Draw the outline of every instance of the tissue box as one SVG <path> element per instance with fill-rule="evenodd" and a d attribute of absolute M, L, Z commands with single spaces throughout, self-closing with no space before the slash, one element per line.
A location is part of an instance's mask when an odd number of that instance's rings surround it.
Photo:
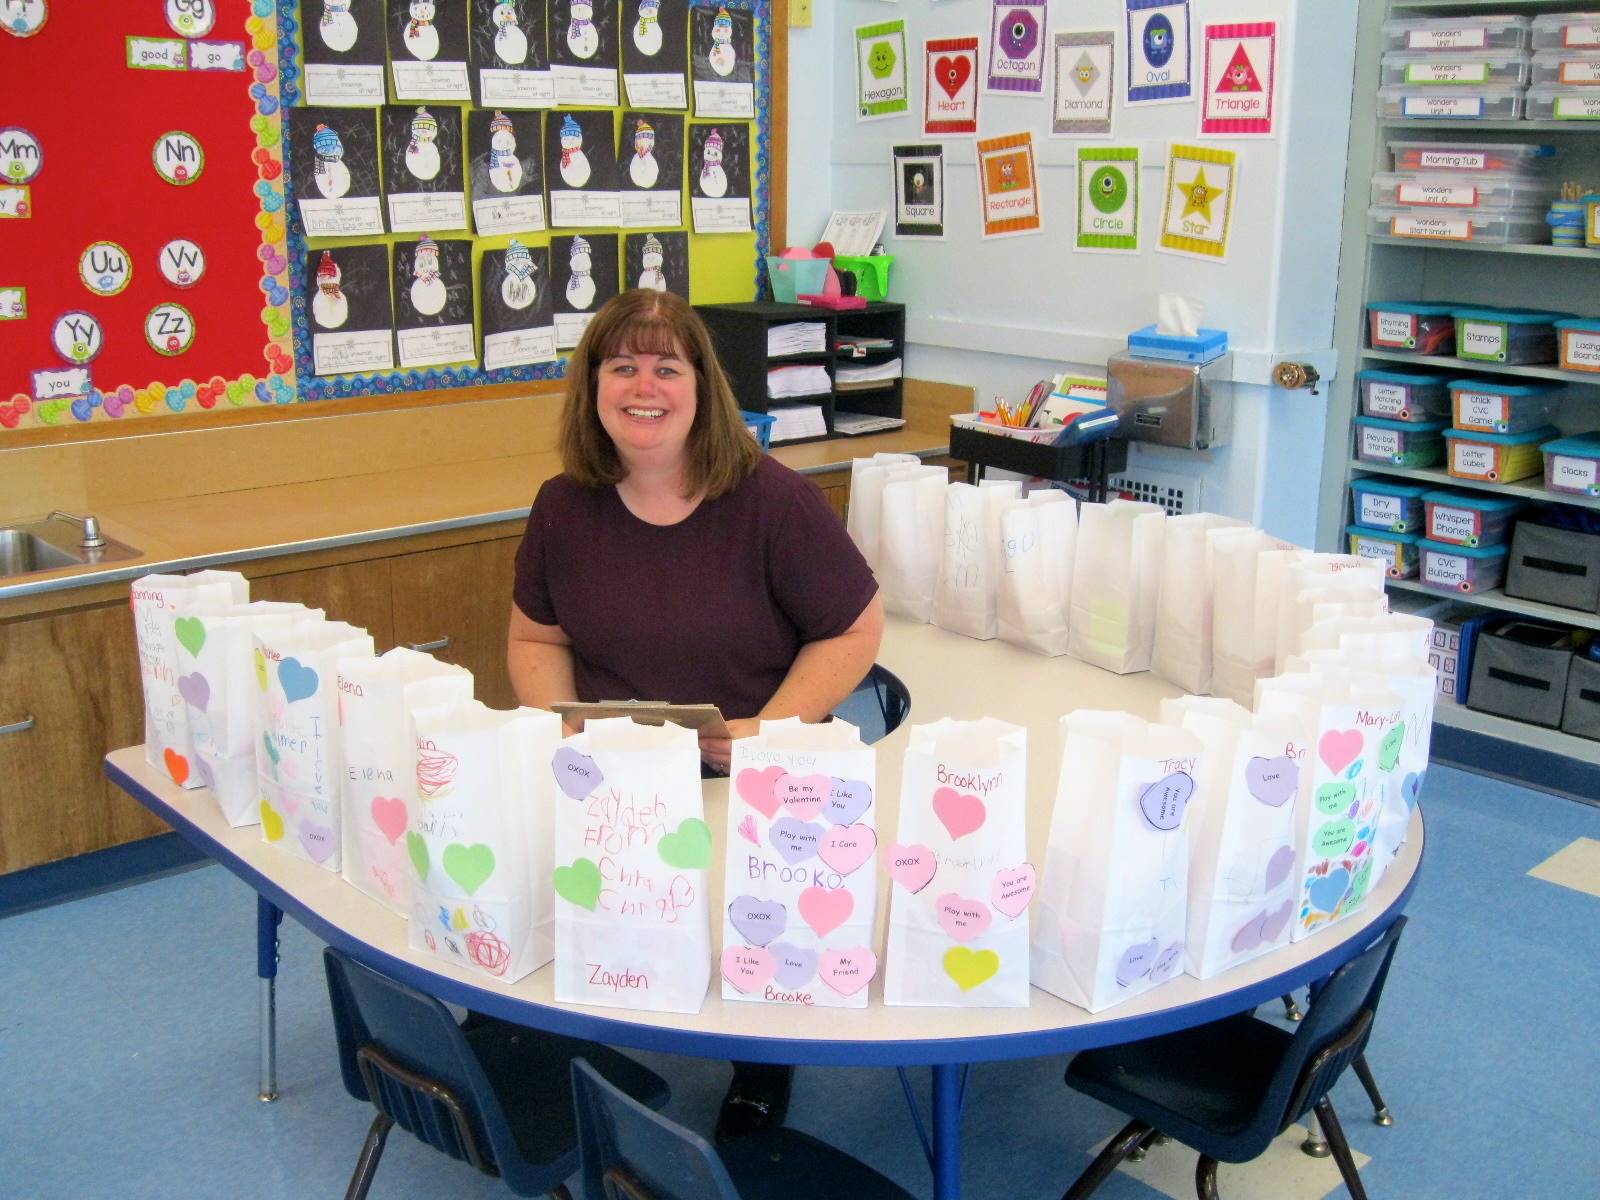
<path fill-rule="evenodd" d="M 1201 328 L 1195 337 L 1160 333 L 1155 323 L 1128 334 L 1128 351 L 1135 356 L 1201 364 L 1212 362 L 1227 352 L 1229 339 L 1226 331 Z"/>

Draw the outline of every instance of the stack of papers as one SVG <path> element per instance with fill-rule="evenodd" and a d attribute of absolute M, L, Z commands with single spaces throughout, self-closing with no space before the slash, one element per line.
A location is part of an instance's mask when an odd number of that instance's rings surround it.
<path fill-rule="evenodd" d="M 853 436 L 902 428 L 906 423 L 905 419 L 896 417 L 878 416 L 862 413 L 835 411 L 834 430 L 838 434 Z"/>
<path fill-rule="evenodd" d="M 860 366 L 839 366 L 836 370 L 836 377 L 839 390 L 865 390 L 898 380 L 902 374 L 902 360 L 898 356 L 879 363 Z"/>
<path fill-rule="evenodd" d="M 895 343 L 893 339 L 880 337 L 860 336 L 841 336 L 837 338 L 836 347 L 839 355 L 860 358 L 872 351 L 894 349 Z"/>
<path fill-rule="evenodd" d="M 782 399 L 829 394 L 832 390 L 832 382 L 825 367 L 820 365 L 795 365 L 771 368 L 768 372 L 768 394 L 770 399 Z"/>
<path fill-rule="evenodd" d="M 776 357 L 804 353 L 822 353 L 826 351 L 826 325 L 821 322 L 794 322 L 768 326 L 768 357 Z"/>
<path fill-rule="evenodd" d="M 822 407 L 815 405 L 790 405 L 769 410 L 769 415 L 775 419 L 770 438 L 772 444 L 804 438 L 823 437 L 828 432 Z"/>

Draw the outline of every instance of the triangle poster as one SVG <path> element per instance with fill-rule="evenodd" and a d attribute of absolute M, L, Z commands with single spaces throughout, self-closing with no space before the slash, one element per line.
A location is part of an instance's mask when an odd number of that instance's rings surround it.
<path fill-rule="evenodd" d="M 1273 134 L 1275 91 L 1276 22 L 1206 25 L 1203 39 L 1201 108 L 1199 134 L 1205 137 L 1232 138 L 1249 136 L 1269 137 Z"/>

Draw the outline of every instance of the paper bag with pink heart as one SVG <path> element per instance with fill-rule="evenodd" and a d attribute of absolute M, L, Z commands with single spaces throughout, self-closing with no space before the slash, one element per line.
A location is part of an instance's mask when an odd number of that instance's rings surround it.
<path fill-rule="evenodd" d="M 554 951 L 551 853 L 556 797 L 549 767 L 561 737 L 560 717 L 531 707 L 499 712 L 471 699 L 459 697 L 437 706 L 412 708 L 407 728 L 414 750 L 402 842 L 408 861 L 409 946 L 467 971 L 512 983 L 551 961 Z M 384 809 L 384 822 L 397 827 L 399 816 Z M 346 680 L 353 663 L 340 665 Z"/>
<path fill-rule="evenodd" d="M 1093 1013 L 1139 995 L 1181 973 L 1187 933 L 1187 877 L 1191 821 L 1203 751 L 1200 740 L 1185 731 L 1118 711 L 1078 710 L 1062 718 L 1063 748 L 1032 948 L 1033 984 Z"/>
<path fill-rule="evenodd" d="M 897 839 L 882 850 L 882 860 L 892 882 L 883 997 L 888 1004 L 972 1007 L 1024 1007 L 1029 1003 L 1028 906 L 1034 893 L 1035 869 L 1026 856 L 1026 730 L 991 718 L 965 722 L 948 718 L 912 728 L 903 765 Z"/>
<path fill-rule="evenodd" d="M 797 719 L 762 722 L 760 735 L 735 741 L 730 775 L 720 968 L 723 999 L 835 1007 L 865 1008 L 878 963 L 874 942 L 877 890 L 876 754 L 849 723 L 806 724 Z"/>

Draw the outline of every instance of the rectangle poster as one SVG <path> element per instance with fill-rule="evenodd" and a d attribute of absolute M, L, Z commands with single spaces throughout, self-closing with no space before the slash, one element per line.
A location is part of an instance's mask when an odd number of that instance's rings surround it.
<path fill-rule="evenodd" d="M 1025 132 L 979 140 L 976 144 L 983 224 L 982 235 L 985 239 L 1042 232 L 1042 224 L 1032 134 Z"/>

